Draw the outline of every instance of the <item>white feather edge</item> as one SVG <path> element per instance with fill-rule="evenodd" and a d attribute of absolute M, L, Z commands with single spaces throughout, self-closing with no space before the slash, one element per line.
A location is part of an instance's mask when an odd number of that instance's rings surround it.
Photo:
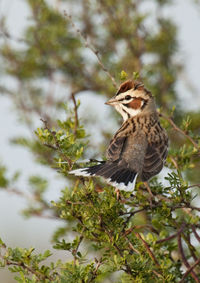
<path fill-rule="evenodd" d="M 76 163 L 87 163 L 91 161 L 87 159 L 86 159 L 82 160 L 77 160 Z M 68 164 L 68 161 L 58 161 L 55 163 L 64 164 Z"/>
<path fill-rule="evenodd" d="M 90 168 L 80 168 L 82 169 L 78 169 L 67 172 L 70 174 L 74 174 L 76 176 L 84 176 L 89 177 L 94 175 L 91 174 L 84 171 Z"/>
<path fill-rule="evenodd" d="M 106 178 L 102 177 L 103 178 L 107 181 L 106 182 L 114 187 L 116 187 L 116 188 L 121 190 L 130 191 L 134 190 L 136 181 L 138 175 L 137 173 L 133 181 L 134 182 L 129 182 L 126 186 L 123 182 L 119 183 L 111 181 L 111 179 L 110 178 Z M 88 177 L 95 176 L 95 174 L 91 174 L 84 171 L 88 169 L 89 168 L 81 168 L 83 169 L 78 169 L 70 171 L 69 174 L 74 174 L 76 176 L 83 176 Z M 99 177 L 101 177 L 100 175 Z"/>
<path fill-rule="evenodd" d="M 132 191 L 134 190 L 137 177 L 138 174 L 137 173 L 133 181 L 134 182 L 129 182 L 126 186 L 122 181 L 121 183 L 113 182 L 112 182 L 110 178 L 108 179 L 104 178 L 109 184 L 118 189 L 122 190 L 127 191 L 127 192 Z"/>

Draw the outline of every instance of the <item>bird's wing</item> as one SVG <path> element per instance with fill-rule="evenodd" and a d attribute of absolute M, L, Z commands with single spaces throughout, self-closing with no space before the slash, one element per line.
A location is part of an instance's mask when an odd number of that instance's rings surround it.
<path fill-rule="evenodd" d="M 112 139 L 107 150 L 107 158 L 112 161 L 115 161 L 119 159 L 123 150 L 123 148 L 125 144 L 125 142 L 127 138 L 128 137 L 125 136 L 121 137 L 117 137 Z"/>
<path fill-rule="evenodd" d="M 128 120 L 124 122 L 120 128 L 116 133 L 113 138 L 110 142 L 109 146 L 107 150 L 107 158 L 111 161 L 115 161 L 119 159 L 120 158 L 128 136 L 131 135 L 129 134 L 134 132 L 133 126 L 132 128 L 131 123 L 131 122 L 132 121 Z"/>
<path fill-rule="evenodd" d="M 155 140 L 149 142 L 146 151 L 144 159 L 144 163 L 142 173 L 141 175 L 142 181 L 146 181 L 152 177 L 153 176 L 159 173 L 163 167 L 165 160 L 167 156 L 168 148 L 168 138 L 163 128 L 160 134 L 155 135 Z"/>

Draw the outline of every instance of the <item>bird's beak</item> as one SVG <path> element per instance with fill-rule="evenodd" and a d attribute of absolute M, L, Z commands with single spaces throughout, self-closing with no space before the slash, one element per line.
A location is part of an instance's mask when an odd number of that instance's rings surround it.
<path fill-rule="evenodd" d="M 104 103 L 107 105 L 109 105 L 114 106 L 117 102 L 118 104 L 118 100 L 116 98 L 112 98 L 106 102 Z"/>

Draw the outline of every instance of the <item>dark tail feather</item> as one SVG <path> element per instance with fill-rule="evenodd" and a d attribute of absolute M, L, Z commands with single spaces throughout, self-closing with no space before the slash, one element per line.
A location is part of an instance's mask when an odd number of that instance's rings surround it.
<path fill-rule="evenodd" d="M 78 176 L 84 176 L 88 177 L 93 176 L 100 176 L 104 178 L 110 184 L 119 189 L 130 191 L 134 189 L 135 183 L 137 177 L 137 173 L 127 168 L 118 165 L 117 163 L 113 162 L 105 162 L 100 164 L 86 168 L 79 169 L 69 172 L 70 174 L 74 174 Z"/>

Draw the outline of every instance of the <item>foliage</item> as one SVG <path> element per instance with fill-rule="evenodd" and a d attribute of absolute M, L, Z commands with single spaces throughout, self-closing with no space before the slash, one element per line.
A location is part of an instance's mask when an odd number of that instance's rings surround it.
<path fill-rule="evenodd" d="M 1 45 L 1 59 L 4 63 L 3 75 L 9 75 L 17 84 L 14 90 L 5 85 L 0 87 L 1 91 L 12 99 L 21 120 L 36 135 L 30 138 L 14 137 L 11 143 L 29 148 L 37 162 L 56 170 L 67 182 L 61 193 L 58 201 L 47 202 L 45 196 L 50 180 L 34 175 L 29 178 L 32 200 L 24 211 L 26 217 L 36 216 L 62 220 L 62 224 L 52 237 L 55 254 L 57 249 L 67 251 L 69 257 L 66 261 L 60 260 L 48 264 L 46 260 L 50 258 L 52 252 L 46 251 L 42 254 L 35 253 L 34 248 L 9 248 L 3 240 L 0 241 L 0 264 L 16 274 L 15 281 L 20 282 L 195 282 L 200 282 L 200 252 L 199 248 L 200 234 L 198 196 L 199 183 L 193 183 L 199 178 L 200 152 L 199 125 L 199 113 L 186 113 L 180 108 L 175 86 L 179 73 L 184 68 L 173 60 L 178 50 L 177 30 L 172 20 L 160 15 L 170 1 L 155 1 L 154 6 L 160 13 L 155 13 L 153 9 L 143 13 L 141 7 L 147 5 L 145 1 L 122 1 L 116 6 L 114 0 L 88 1 L 69 1 L 67 6 L 64 0 L 60 5 L 60 10 L 49 6 L 45 0 L 27 0 L 31 13 L 31 19 L 25 31 L 21 48 L 15 48 L 9 43 L 12 36 L 6 29 L 5 23 L 2 21 L 2 30 L 7 38 Z M 162 124 L 167 130 L 171 140 L 171 145 L 167 160 L 165 178 L 162 182 L 155 176 L 149 183 L 152 197 L 143 182 L 138 182 L 134 191 L 129 193 L 122 191 L 117 196 L 115 189 L 97 178 L 89 179 L 78 178 L 68 174 L 70 169 L 86 165 L 78 161 L 88 157 L 87 149 L 94 146 L 87 132 L 88 120 L 79 117 L 79 103 L 77 95 L 90 90 L 94 96 L 105 94 L 109 97 L 115 92 L 115 88 L 122 79 L 139 77 L 156 97 Z M 18 172 L 10 179 L 3 164 L 0 168 L 0 187 L 8 192 L 15 193 L 28 198 L 26 194 L 17 188 Z M 106 127 L 102 133 L 104 145 L 113 133 L 106 132 Z M 64 10 L 69 5 L 74 12 L 73 18 Z M 35 129 L 38 119 L 42 119 L 42 126 Z M 155 21 L 155 28 L 148 22 Z M 60 119 L 64 112 L 66 119 Z M 59 95 L 55 90 L 59 85 Z M 100 146 L 96 152 L 102 151 Z M 80 8 L 76 9 L 78 3 Z"/>

